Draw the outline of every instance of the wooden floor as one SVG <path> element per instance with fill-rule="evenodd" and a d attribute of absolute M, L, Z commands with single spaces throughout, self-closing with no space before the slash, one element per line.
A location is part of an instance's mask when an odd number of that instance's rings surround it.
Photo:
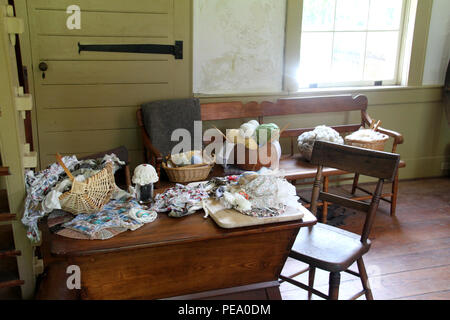
<path fill-rule="evenodd" d="M 379 300 L 398 299 L 433 300 L 441 299 L 450 300 L 450 178 L 442 178 L 401 182 L 396 217 L 389 217 L 389 206 L 386 202 L 381 203 L 371 235 L 372 245 L 370 250 L 364 257 L 374 297 Z M 360 280 L 346 273 L 341 273 L 340 299 L 347 299 L 362 289 Z M 305 291 L 287 283 L 282 283 L 280 288 L 283 300 L 302 300 L 307 298 Z M 364 217 L 362 213 L 352 212 L 345 220 L 345 224 L 341 228 L 360 234 Z M 325 293 L 328 293 L 328 272 L 316 270 L 315 288 Z M 288 275 L 304 268 L 304 264 L 289 258 L 281 274 Z M 307 273 L 296 278 L 307 284 Z M 356 264 L 349 269 L 356 270 Z M 316 295 L 313 299 L 321 300 Z M 342 189 L 348 190 L 346 186 Z"/>

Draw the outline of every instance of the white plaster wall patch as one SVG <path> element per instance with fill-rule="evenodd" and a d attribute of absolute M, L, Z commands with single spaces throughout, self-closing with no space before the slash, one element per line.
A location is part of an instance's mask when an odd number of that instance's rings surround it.
<path fill-rule="evenodd" d="M 284 37 L 286 6 L 286 0 L 194 0 L 194 92 L 209 94 L 256 92 L 277 92 L 282 90 L 282 84 L 284 46 Z"/>

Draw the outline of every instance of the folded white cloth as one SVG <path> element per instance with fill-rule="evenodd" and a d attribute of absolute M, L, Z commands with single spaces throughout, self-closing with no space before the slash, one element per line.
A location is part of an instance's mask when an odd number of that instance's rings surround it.
<path fill-rule="evenodd" d="M 61 205 L 58 197 L 62 195 L 62 193 L 56 190 L 52 190 L 47 194 L 42 203 L 42 209 L 45 213 L 49 213 L 54 210 L 57 209 L 61 209 Z"/>

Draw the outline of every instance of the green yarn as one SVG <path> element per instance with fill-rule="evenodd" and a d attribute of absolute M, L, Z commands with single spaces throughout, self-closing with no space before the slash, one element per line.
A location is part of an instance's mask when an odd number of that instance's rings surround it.
<path fill-rule="evenodd" d="M 255 132 L 256 134 L 257 142 L 259 146 L 266 144 L 267 142 L 272 140 L 272 137 L 278 139 L 279 131 L 280 131 L 279 127 L 275 124 L 274 123 L 270 123 L 268 124 L 262 124 L 258 126 Z"/>

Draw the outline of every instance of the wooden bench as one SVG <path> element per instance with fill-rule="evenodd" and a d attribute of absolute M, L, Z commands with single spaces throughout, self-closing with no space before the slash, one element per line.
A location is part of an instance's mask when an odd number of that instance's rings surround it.
<path fill-rule="evenodd" d="M 261 123 L 263 120 L 261 105 L 256 102 L 251 102 L 244 104 L 241 102 L 222 102 L 220 103 L 211 103 L 201 104 L 201 120 L 204 121 L 225 120 L 234 119 L 258 119 Z M 152 164 L 155 168 L 160 177 L 161 164 L 163 160 L 163 156 L 159 150 L 155 147 L 153 145 L 145 128 L 141 109 L 137 109 L 137 121 L 140 128 L 142 138 L 144 146 L 144 158 L 147 162 Z"/>
<path fill-rule="evenodd" d="M 251 102 L 244 104 L 238 101 L 234 102 L 208 103 L 201 104 L 201 121 L 237 119 L 257 119 L 260 123 L 264 123 L 265 117 L 278 116 L 294 116 L 294 115 L 359 111 L 361 115 L 361 122 L 353 124 L 330 126 L 341 134 L 357 131 L 361 127 L 367 127 L 371 124 L 372 119 L 367 112 L 368 99 L 364 96 L 340 95 L 337 96 L 294 98 L 283 98 L 273 102 L 265 101 L 261 103 Z M 303 133 L 315 128 L 290 128 L 282 132 L 281 139 L 290 139 L 290 152 L 282 156 L 280 160 L 280 169 L 286 173 L 286 179 L 294 183 L 298 181 L 315 177 L 317 167 L 302 159 L 297 152 L 297 137 Z M 146 161 L 154 165 L 159 175 L 163 158 L 161 154 L 152 144 L 143 124 L 141 110 L 137 111 L 137 116 L 144 144 Z M 389 202 L 391 206 L 390 215 L 395 216 L 396 203 L 398 191 L 398 171 L 392 183 L 391 192 L 382 194 L 382 200 Z M 378 131 L 391 137 L 393 141 L 391 152 L 396 153 L 397 145 L 403 143 L 402 135 L 394 131 L 379 127 Z M 331 176 L 339 176 L 348 172 L 332 168 L 325 168 L 323 172 L 324 180 L 323 189 L 327 192 Z M 353 197 L 357 200 L 371 199 L 372 193 L 358 185 L 359 176 L 355 175 L 353 179 L 352 193 L 354 196 L 357 189 L 368 195 Z M 323 206 L 322 222 L 326 222 L 328 205 L 324 201 Z M 405 163 L 401 161 L 399 168 L 405 167 Z"/>
<path fill-rule="evenodd" d="M 360 95 L 353 97 L 350 95 L 340 95 L 338 96 L 294 98 L 286 98 L 280 99 L 276 102 L 261 102 L 262 115 L 265 117 L 272 116 L 287 116 L 307 114 L 329 113 L 333 113 L 355 111 L 360 111 L 361 117 L 361 123 L 334 126 L 330 126 L 341 134 L 357 131 L 361 127 L 367 127 L 371 125 L 372 120 L 367 111 L 368 101 L 366 96 Z M 281 133 L 281 138 L 290 138 L 290 153 L 282 157 L 280 163 L 280 167 L 286 174 L 286 179 L 294 182 L 303 179 L 314 178 L 317 168 L 301 158 L 297 151 L 297 137 L 303 133 L 313 130 L 315 128 L 290 128 Z M 395 215 L 397 197 L 398 193 L 398 171 L 393 181 L 391 191 L 383 194 L 381 199 L 390 203 L 390 211 L 391 217 Z M 397 132 L 379 127 L 378 131 L 387 135 L 392 138 L 392 148 L 389 152 L 396 153 L 398 144 L 403 143 L 403 136 Z M 363 188 L 358 185 L 359 176 L 357 173 L 353 179 L 353 184 L 351 192 L 354 196 L 357 189 L 367 194 L 364 196 L 353 197 L 354 200 L 366 200 L 372 198 L 372 192 Z M 337 176 L 346 174 L 346 172 L 332 168 L 325 168 L 323 172 L 324 180 L 323 186 L 324 192 L 328 192 L 329 180 L 330 176 Z M 325 222 L 327 218 L 327 203 L 324 201 L 323 206 L 322 221 Z M 405 162 L 401 160 L 399 168 L 402 168 L 406 166 Z"/>

